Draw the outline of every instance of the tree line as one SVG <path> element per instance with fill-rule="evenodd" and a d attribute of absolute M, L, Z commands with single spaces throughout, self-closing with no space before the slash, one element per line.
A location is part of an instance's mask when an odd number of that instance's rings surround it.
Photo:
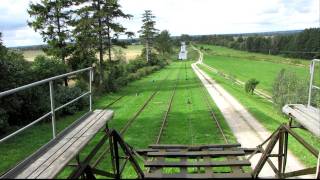
<path fill-rule="evenodd" d="M 174 44 L 167 29 L 160 32 L 155 27 L 156 23 L 155 18 L 151 11 L 147 10 L 143 13 L 139 40 L 144 46 L 141 55 L 134 60 L 126 62 L 122 50 L 114 50 L 115 45 L 126 48 L 128 41 L 120 41 L 120 37 L 131 37 L 135 34 L 128 30 L 120 23 L 118 19 L 129 19 L 133 16 L 123 12 L 117 0 L 43 0 L 30 4 L 28 11 L 31 18 L 28 22 L 29 26 L 41 35 L 46 44 L 43 49 L 47 56 L 37 56 L 33 62 L 26 61 L 21 52 L 6 48 L 1 41 L 1 31 L 0 35 L 0 92 L 14 88 L 36 81 L 90 66 L 95 66 L 95 77 L 93 82 L 95 94 L 99 94 L 117 91 L 129 82 L 140 78 L 167 65 L 168 59 L 172 56 Z M 0 99 L 0 137 L 14 130 L 31 122 L 50 110 L 49 92 L 48 85 L 44 84 Z M 84 74 L 71 80 L 76 83 L 70 84 L 70 78 L 54 82 L 56 107 L 77 97 L 87 90 L 88 76 Z M 73 114 L 87 106 L 88 100 L 84 98 L 58 112 L 57 117 L 69 114 Z"/>
<path fill-rule="evenodd" d="M 320 56 L 320 28 L 310 28 L 302 31 L 302 32 L 294 34 L 284 35 L 263 36 L 259 35 L 246 36 L 220 35 L 207 35 L 196 37 L 189 37 L 193 40 L 201 43 L 205 43 L 214 45 L 223 46 L 239 50 L 242 50 L 252 52 L 256 52 L 268 54 L 279 55 L 284 55 L 288 57 L 308 59 L 319 58 Z"/>

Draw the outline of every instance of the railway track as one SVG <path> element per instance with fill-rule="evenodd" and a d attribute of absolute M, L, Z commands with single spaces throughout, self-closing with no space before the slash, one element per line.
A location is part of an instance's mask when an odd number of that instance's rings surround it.
<path fill-rule="evenodd" d="M 260 134 L 256 132 L 255 128 L 248 122 L 247 121 L 246 119 L 237 109 L 233 108 L 232 110 L 236 112 L 239 116 L 240 118 L 244 120 L 244 121 L 248 126 L 256 135 L 259 139 L 263 141 L 264 139 Z M 213 88 L 220 94 L 227 103 L 231 105 L 231 107 L 233 106 L 231 102 L 221 94 L 221 92 L 213 85 L 211 81 L 210 81 L 204 76 L 202 72 L 197 69 L 196 69 L 199 73 L 212 87 Z"/>
<path fill-rule="evenodd" d="M 124 97 L 126 95 L 122 95 L 124 96 L 121 96 L 110 103 L 103 108 L 105 109 L 110 108 L 112 105 L 116 103 Z"/>
<path fill-rule="evenodd" d="M 149 103 L 155 96 L 159 91 L 163 84 L 168 78 L 170 74 L 167 74 L 166 76 L 161 82 L 156 89 L 148 98 L 138 110 L 134 115 L 134 116 L 130 118 L 124 126 L 124 127 L 121 128 L 120 133 L 122 135 L 126 134 L 125 133 L 129 128 L 132 124 L 138 117 L 143 111 L 147 106 Z M 104 151 L 103 151 L 99 157 L 97 159 L 93 165 L 93 167 L 95 167 L 99 164 L 106 154 L 110 151 L 110 147 L 109 147 Z M 121 97 L 117 99 L 120 100 Z"/>
<path fill-rule="evenodd" d="M 167 120 L 168 116 L 171 110 L 172 105 L 174 97 L 176 93 L 176 90 L 180 80 L 180 76 L 181 68 L 180 66 L 176 81 L 172 94 L 171 94 L 167 109 L 165 112 L 162 122 L 162 124 L 160 128 L 159 133 L 156 140 L 155 144 L 160 144 L 158 143 L 162 140 L 161 139 Z"/>
<path fill-rule="evenodd" d="M 218 119 L 213 111 L 213 108 L 208 97 L 206 90 L 204 86 L 201 82 L 199 78 L 197 78 L 198 81 L 201 87 L 201 92 L 202 96 L 204 99 L 206 103 L 208 111 L 209 111 L 210 115 L 214 121 L 219 130 L 220 133 L 223 138 L 224 142 L 227 144 L 229 144 L 228 140 L 226 136 Z"/>

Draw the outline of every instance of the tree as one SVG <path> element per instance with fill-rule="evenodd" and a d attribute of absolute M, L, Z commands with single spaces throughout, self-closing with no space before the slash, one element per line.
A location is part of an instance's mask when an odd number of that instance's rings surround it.
<path fill-rule="evenodd" d="M 249 93 L 253 94 L 256 87 L 259 83 L 260 82 L 255 79 L 253 78 L 249 80 L 245 83 L 245 90 L 248 94 Z"/>
<path fill-rule="evenodd" d="M 86 2 L 84 7 L 80 8 L 78 11 L 78 15 L 86 18 L 86 23 L 81 23 L 81 17 L 76 24 L 76 28 L 80 31 L 77 33 L 91 34 L 93 38 L 89 41 L 95 47 L 99 54 L 99 75 L 100 79 L 99 84 L 102 85 L 104 78 L 104 73 L 105 69 L 104 56 L 105 52 L 108 51 L 108 58 L 110 63 L 112 60 L 112 54 L 111 52 L 113 45 L 124 45 L 118 41 L 119 35 L 124 34 L 130 37 L 134 34 L 126 30 L 120 23 L 116 22 L 119 18 L 123 18 L 128 19 L 132 17 L 131 15 L 125 13 L 121 10 L 121 6 L 119 5 L 118 0 L 90 0 L 92 1 L 74 0 L 77 2 Z"/>
<path fill-rule="evenodd" d="M 142 18 L 143 26 L 142 24 L 141 30 L 137 31 L 140 33 L 140 38 L 142 42 L 145 45 L 145 49 L 146 59 L 148 63 L 150 60 L 150 56 L 154 41 L 155 38 L 158 32 L 158 31 L 155 27 L 155 23 L 156 23 L 153 19 L 156 17 L 153 15 L 151 10 L 145 10 L 145 11 Z"/>
<path fill-rule="evenodd" d="M 173 43 L 170 37 L 170 33 L 166 30 L 163 31 L 156 37 L 155 42 L 155 49 L 157 49 L 157 51 L 163 55 L 167 53 L 171 53 L 172 52 L 173 44 Z"/>
<path fill-rule="evenodd" d="M 28 22 L 28 25 L 34 29 L 35 31 L 39 31 L 42 36 L 43 40 L 48 43 L 48 47 L 44 50 L 48 55 L 52 55 L 62 60 L 63 63 L 66 64 L 66 59 L 70 53 L 70 48 L 68 42 L 70 39 L 70 35 L 69 24 L 71 16 L 71 9 L 70 11 L 71 1 L 69 0 L 41 0 L 40 3 L 31 3 L 28 11 L 29 15 L 34 19 Z M 65 79 L 65 85 L 68 85 L 67 79 Z"/>
<path fill-rule="evenodd" d="M 77 10 L 76 12 L 77 18 L 73 19 L 71 23 L 74 28 L 72 32 L 73 37 L 75 42 L 74 45 L 74 49 L 68 63 L 71 68 L 71 69 L 75 70 L 91 66 L 97 61 L 96 55 L 96 51 L 97 53 L 95 42 L 96 44 L 96 35 L 94 32 L 93 24 L 92 23 L 92 19 L 89 14 L 91 13 L 86 9 L 89 7 L 84 7 L 82 8 Z"/>
<path fill-rule="evenodd" d="M 191 42 L 191 37 L 187 34 L 182 34 L 180 38 L 180 40 L 186 42 L 186 44 L 189 44 L 190 40 Z"/>

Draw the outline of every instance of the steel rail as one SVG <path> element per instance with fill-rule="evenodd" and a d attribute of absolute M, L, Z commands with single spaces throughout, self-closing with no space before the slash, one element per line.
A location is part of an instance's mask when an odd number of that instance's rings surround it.
<path fill-rule="evenodd" d="M 162 86 L 164 81 L 167 80 L 170 74 L 167 74 L 167 75 L 161 82 L 157 87 L 155 90 L 148 98 L 139 109 L 132 118 L 131 117 L 125 125 L 120 131 L 120 135 L 124 135 L 128 129 L 141 113 L 146 108 L 149 103 L 159 91 Z M 110 151 L 110 145 L 106 150 L 101 153 L 101 154 L 94 163 L 93 166 L 94 167 L 96 167 L 101 161 L 106 154 L 107 153 Z"/>
<path fill-rule="evenodd" d="M 177 80 L 176 81 L 175 86 L 172 93 L 169 101 L 168 106 L 163 118 L 161 127 L 160 128 L 159 133 L 157 137 L 156 144 L 159 144 L 160 141 L 164 130 L 164 127 L 166 124 L 169 113 L 171 110 L 172 105 L 174 97 L 176 93 L 176 90 L 180 80 L 180 78 L 181 66 L 180 68 L 177 76 Z"/>
<path fill-rule="evenodd" d="M 208 110 L 212 118 L 215 122 L 224 140 L 226 144 L 229 144 L 228 140 L 222 128 L 222 127 L 215 114 L 213 111 L 213 109 L 212 105 L 211 105 L 207 95 L 206 94 L 206 90 L 203 84 L 200 80 L 201 79 L 197 78 L 199 84 L 200 84 L 202 91 L 201 90 L 202 94 L 201 92 L 203 98 L 205 99 Z"/>

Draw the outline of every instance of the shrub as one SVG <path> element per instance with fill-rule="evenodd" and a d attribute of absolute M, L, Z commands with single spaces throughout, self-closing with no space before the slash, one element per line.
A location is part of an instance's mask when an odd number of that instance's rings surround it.
<path fill-rule="evenodd" d="M 42 55 L 37 55 L 32 65 L 33 74 L 35 74 L 34 80 L 40 80 L 54 76 L 62 74 L 67 73 L 67 66 L 64 64 L 59 60 L 54 58 L 50 58 L 46 56 Z"/>
<path fill-rule="evenodd" d="M 78 87 L 77 86 L 73 87 L 67 87 L 59 85 L 56 89 L 55 92 L 55 97 L 56 107 L 60 106 L 78 97 L 83 94 L 83 91 Z M 73 114 L 78 111 L 82 109 L 84 107 L 88 105 L 88 98 L 86 97 L 84 97 L 79 100 L 78 101 L 71 104 L 62 109 L 58 114 Z"/>
<path fill-rule="evenodd" d="M 253 94 L 256 87 L 259 83 L 260 82 L 255 79 L 253 78 L 249 80 L 245 83 L 245 90 L 248 94 L 249 93 Z"/>
<path fill-rule="evenodd" d="M 297 75 L 293 72 L 282 69 L 279 73 L 275 80 L 273 84 L 273 89 L 272 96 L 273 100 L 278 107 L 282 108 L 285 104 L 298 103 L 306 104 L 308 96 L 308 81 L 306 80 L 299 79 Z"/>
<path fill-rule="evenodd" d="M 8 115 L 7 115 L 5 110 L 1 108 L 0 109 L 0 137 L 5 134 L 9 125 L 8 122 Z"/>

